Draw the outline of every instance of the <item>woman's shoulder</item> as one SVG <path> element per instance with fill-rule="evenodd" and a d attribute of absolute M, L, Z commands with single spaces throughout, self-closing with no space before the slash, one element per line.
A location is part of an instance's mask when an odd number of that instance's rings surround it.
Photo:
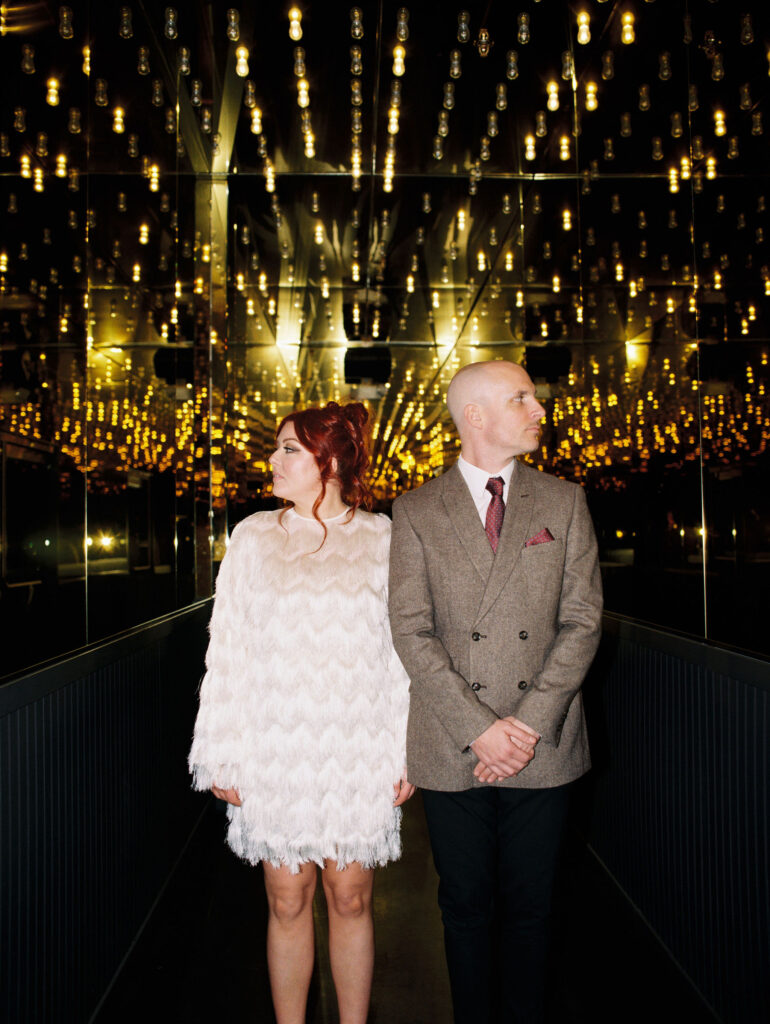
<path fill-rule="evenodd" d="M 356 522 L 361 526 L 378 535 L 390 534 L 391 526 L 391 521 L 389 517 L 382 513 L 372 513 L 359 508 L 356 510 L 355 517 Z"/>
<path fill-rule="evenodd" d="M 235 540 L 241 541 L 254 536 L 261 535 L 278 525 L 281 509 L 260 511 L 246 517 L 236 524 L 230 536 L 230 544 Z"/>

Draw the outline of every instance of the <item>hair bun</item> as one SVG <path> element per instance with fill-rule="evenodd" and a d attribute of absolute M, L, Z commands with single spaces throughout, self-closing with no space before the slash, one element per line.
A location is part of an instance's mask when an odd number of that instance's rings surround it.
<path fill-rule="evenodd" d="M 353 426 L 359 431 L 363 430 L 369 419 L 369 415 L 365 406 L 359 402 L 349 403 L 342 407 L 342 412 Z"/>

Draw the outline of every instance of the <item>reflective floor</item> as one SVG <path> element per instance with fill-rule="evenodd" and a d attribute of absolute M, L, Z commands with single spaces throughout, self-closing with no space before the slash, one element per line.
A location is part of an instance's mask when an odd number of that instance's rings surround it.
<path fill-rule="evenodd" d="M 266 907 L 260 872 L 238 861 L 223 844 L 224 814 L 211 802 L 165 892 L 102 1007 L 93 1020 L 98 1024 L 159 1020 L 195 1024 L 224 1020 L 258 1024 L 274 1023 L 265 962 Z M 689 1024 L 712 1024 L 716 1020 L 688 985 L 583 845 L 572 836 L 567 840 L 558 886 L 549 1000 L 549 1020 L 563 1024 L 593 1024 L 609 1020 L 630 1024 L 683 1021 Z M 403 834 L 404 858 L 377 874 L 374 906 L 377 949 L 370 1024 L 451 1024 L 452 1018 L 444 966 L 440 919 L 435 901 L 436 882 L 418 794 L 406 808 Z M 316 915 L 317 960 L 307 1017 L 308 1024 L 330 1024 L 338 1019 L 325 942 L 325 909 L 317 896 Z"/>

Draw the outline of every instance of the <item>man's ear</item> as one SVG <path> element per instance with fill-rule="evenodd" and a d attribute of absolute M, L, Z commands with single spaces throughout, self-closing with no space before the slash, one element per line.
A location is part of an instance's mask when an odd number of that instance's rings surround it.
<path fill-rule="evenodd" d="M 482 418 L 480 406 L 475 403 L 467 403 L 463 410 L 463 418 L 469 426 L 475 429 L 481 429 L 482 425 Z"/>

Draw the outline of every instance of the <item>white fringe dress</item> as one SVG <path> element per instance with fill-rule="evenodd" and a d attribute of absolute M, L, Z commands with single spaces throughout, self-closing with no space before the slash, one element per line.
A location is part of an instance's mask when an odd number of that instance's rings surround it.
<path fill-rule="evenodd" d="M 369 868 L 400 857 L 400 808 L 393 808 L 393 783 L 400 779 L 404 764 L 409 681 L 392 645 L 387 609 L 387 588 L 390 520 L 358 509 L 348 522 L 349 511 L 326 521 L 327 538 L 317 520 L 300 517 L 292 507 L 279 523 L 279 511 L 255 513 L 235 527 L 218 576 L 206 664 L 189 763 L 196 789 L 236 787 L 243 805 L 228 805 L 228 843 L 237 855 L 254 864 L 263 860 L 297 871 L 302 862 L 336 860 L 340 868 L 355 860 Z"/>

